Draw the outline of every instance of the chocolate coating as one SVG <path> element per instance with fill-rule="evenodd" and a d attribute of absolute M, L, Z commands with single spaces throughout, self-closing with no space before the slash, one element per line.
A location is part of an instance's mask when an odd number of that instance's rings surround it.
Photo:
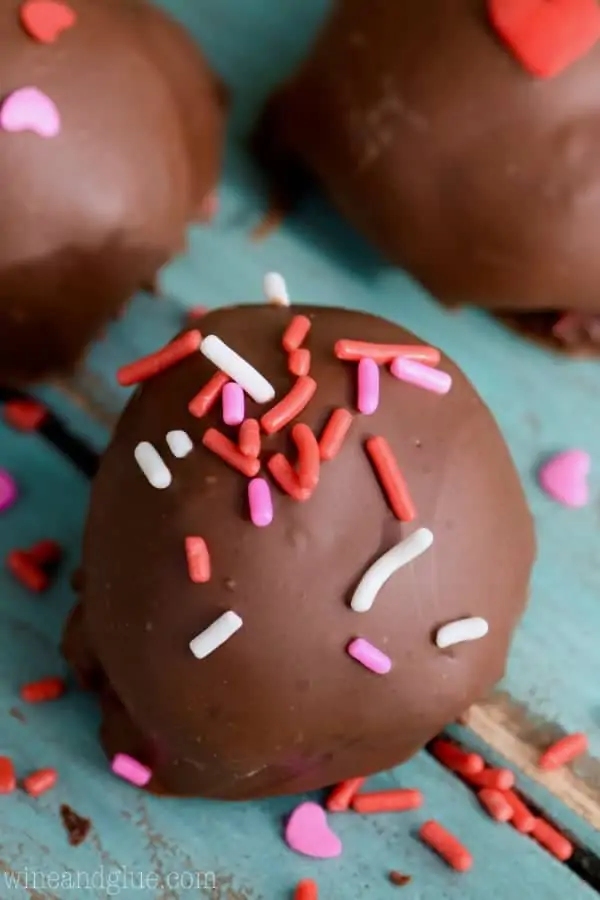
<path fill-rule="evenodd" d="M 496 309 L 600 312 L 600 257 L 596 247 L 600 221 L 600 160 L 597 150 L 600 133 L 600 99 L 596 87 L 600 70 L 600 44 L 556 78 L 543 80 L 530 75 L 499 39 L 488 19 L 486 0 L 340 0 L 306 64 L 272 101 L 263 124 L 263 150 L 280 174 L 298 162 L 316 175 L 341 212 L 394 263 L 407 269 L 432 293 L 449 304 L 473 303 Z"/>
<path fill-rule="evenodd" d="M 141 0 L 67 0 L 78 16 L 74 25 L 50 45 L 38 42 L 24 32 L 19 19 L 20 2 L 12 0 L 4 5 L 0 55 L 0 73 L 4 95 L 32 84 L 53 100 L 61 116 L 61 134 L 48 140 L 32 132 L 12 133 L 0 130 L 0 168 L 3 190 L 0 219 L 0 382 L 26 381 L 73 368 L 89 342 L 137 289 L 152 282 L 159 268 L 184 246 L 186 224 L 202 216 L 202 204 L 218 180 L 226 103 L 224 90 L 185 31 L 160 11 Z"/>
<path fill-rule="evenodd" d="M 444 357 L 441 365 L 455 381 L 445 398 L 396 381 L 386 369 L 381 371 L 381 403 L 373 416 L 356 415 L 338 458 L 321 466 L 319 485 L 308 502 L 296 502 L 273 485 L 274 521 L 262 529 L 249 522 L 246 499 L 247 480 L 202 446 L 202 434 L 211 425 L 235 437 L 237 431 L 224 427 L 218 405 L 204 419 L 192 419 L 186 405 L 216 371 L 200 352 L 138 388 L 118 425 L 94 484 L 84 546 L 81 599 L 65 635 L 65 652 L 86 685 L 101 685 L 106 752 L 128 752 L 153 768 L 152 790 L 229 799 L 244 799 L 302 791 L 389 767 L 406 759 L 486 692 L 503 674 L 511 634 L 525 605 L 534 550 L 532 522 L 510 455 L 487 408 L 455 365 Z M 289 309 L 265 305 L 218 310 L 202 319 L 203 334 L 216 334 L 271 380 L 279 400 L 293 384 L 280 340 L 294 312 L 308 313 L 313 323 L 307 340 L 318 391 L 299 418 L 320 434 L 332 410 L 341 405 L 355 412 L 356 364 L 338 361 L 332 351 L 337 338 L 415 344 L 414 336 L 385 320 L 358 312 L 312 307 Z M 434 531 L 434 544 L 421 558 L 389 578 L 369 613 L 353 613 L 349 602 L 361 576 L 379 556 L 422 525 Z M 415 523 L 401 523 L 392 513 L 363 449 L 368 436 L 386 436 L 407 480 L 418 514 Z M 229 608 L 243 618 L 243 628 L 209 657 L 198 661 L 189 650 L 189 642 Z M 436 630 L 443 624 L 469 616 L 484 616 L 491 627 L 486 639 L 440 651 L 434 643 Z M 133 460 L 138 442 L 152 441 L 169 467 L 174 479 L 167 490 L 153 490 Z M 185 564 L 184 539 L 191 534 L 205 538 L 211 555 L 212 577 L 207 584 L 192 584 Z M 392 658 L 390 674 L 379 677 L 351 659 L 344 648 L 361 635 Z M 189 457 L 176 461 L 165 445 L 167 431 L 186 428 L 195 446 Z M 275 450 L 293 454 L 288 430 L 263 439 L 263 461 Z M 266 411 L 247 399 L 246 416 Z"/>

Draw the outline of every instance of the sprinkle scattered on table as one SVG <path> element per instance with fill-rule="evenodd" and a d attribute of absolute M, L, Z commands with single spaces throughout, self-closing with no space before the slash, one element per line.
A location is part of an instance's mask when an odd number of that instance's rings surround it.
<path fill-rule="evenodd" d="M 541 487 L 552 499 L 565 506 L 573 508 L 579 508 L 587 505 L 589 498 L 588 477 L 591 466 L 590 455 L 585 451 L 578 449 L 572 449 L 558 454 L 547 460 L 539 470 L 539 482 Z"/>

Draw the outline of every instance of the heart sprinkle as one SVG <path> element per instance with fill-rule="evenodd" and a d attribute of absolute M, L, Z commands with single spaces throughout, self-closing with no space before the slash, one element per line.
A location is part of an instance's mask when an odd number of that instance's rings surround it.
<path fill-rule="evenodd" d="M 23 3 L 20 10 L 20 18 L 22 26 L 29 36 L 40 43 L 49 44 L 54 43 L 63 32 L 73 27 L 76 21 L 76 12 L 66 4 L 55 0 L 29 0 Z"/>
<path fill-rule="evenodd" d="M 291 849 L 303 855 L 318 858 L 333 858 L 341 855 L 342 849 L 341 841 L 333 832 L 328 825 L 325 811 L 317 803 L 306 802 L 301 804 L 292 812 L 285 829 L 285 841 Z"/>
<path fill-rule="evenodd" d="M 589 498 L 587 479 L 590 469 L 591 460 L 589 454 L 582 450 L 574 449 L 557 454 L 548 460 L 541 468 L 539 472 L 539 483 L 543 490 L 558 503 L 571 508 L 579 508 L 587 505 Z"/>
<path fill-rule="evenodd" d="M 0 110 L 0 125 L 5 131 L 12 132 L 32 131 L 45 138 L 57 137 L 61 130 L 61 124 L 60 115 L 54 102 L 44 93 L 37 88 L 28 86 L 19 89 L 10 94 L 4 101 Z"/>

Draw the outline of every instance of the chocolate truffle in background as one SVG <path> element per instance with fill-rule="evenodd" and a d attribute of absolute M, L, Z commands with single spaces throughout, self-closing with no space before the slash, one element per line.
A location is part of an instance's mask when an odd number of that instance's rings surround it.
<path fill-rule="evenodd" d="M 45 4 L 34 2 L 4 3 L 0 61 L 3 103 L 0 109 L 0 176 L 4 187 L 0 219 L 0 383 L 24 382 L 73 369 L 86 347 L 136 290 L 152 283 L 159 269 L 184 246 L 186 225 L 203 218 L 219 177 L 226 105 L 225 90 L 183 28 L 142 0 L 66 0 L 51 32 Z"/>
<path fill-rule="evenodd" d="M 340 211 L 393 263 L 410 271 L 431 293 L 450 305 L 470 303 L 522 315 L 521 326 L 571 348 L 600 348 L 600 255 L 596 244 L 600 225 L 600 160 L 598 153 L 600 98 L 596 87 L 600 73 L 600 12 L 595 4 L 518 4 L 495 0 L 372 0 L 339 0 L 309 59 L 269 103 L 260 131 L 261 152 L 272 173 L 289 190 L 303 169 L 315 174 Z M 579 20 L 561 23 L 560 16 Z"/>
<path fill-rule="evenodd" d="M 201 321 L 203 340 L 198 353 L 196 335 L 180 337 L 160 359 L 180 360 L 140 385 L 121 418 L 94 483 L 85 539 L 80 597 L 64 636 L 64 651 L 83 685 L 100 690 L 103 716 L 102 741 L 115 770 L 155 792 L 241 800 L 308 790 L 387 768 L 406 760 L 502 678 L 511 636 L 525 606 L 534 551 L 533 525 L 510 455 L 491 414 L 457 366 L 402 328 L 375 316 L 341 309 L 263 304 L 210 311 Z M 129 383 L 162 367 L 154 362 L 120 374 Z"/>

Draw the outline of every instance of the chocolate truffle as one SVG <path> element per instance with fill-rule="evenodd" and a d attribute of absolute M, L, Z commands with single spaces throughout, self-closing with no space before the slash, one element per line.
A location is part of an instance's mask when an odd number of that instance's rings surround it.
<path fill-rule="evenodd" d="M 160 11 L 140 0 L 69 0 L 55 5 L 56 20 L 48 19 L 49 4 L 13 1 L 4 5 L 0 60 L 3 95 L 0 110 L 0 171 L 4 185 L 0 218 L 0 383 L 23 382 L 72 369 L 89 342 L 137 289 L 151 283 L 161 266 L 184 246 L 186 225 L 201 217 L 218 179 L 226 105 L 224 89 L 184 30 Z"/>
<path fill-rule="evenodd" d="M 84 545 L 80 600 L 67 627 L 63 649 L 83 684 L 101 690 L 104 746 L 110 758 L 123 753 L 150 768 L 152 791 L 238 800 L 303 791 L 388 768 L 406 759 L 495 684 L 504 671 L 511 636 L 526 603 L 534 548 L 532 522 L 511 457 L 488 409 L 455 364 L 421 342 L 405 330 L 376 316 L 333 308 L 264 305 L 219 309 L 202 319 L 202 352 L 193 352 L 139 386 L 118 424 L 94 483 Z M 242 400 L 236 384 L 227 381 L 210 359 L 238 379 L 248 392 Z M 166 350 L 179 357 L 185 336 Z"/>
<path fill-rule="evenodd" d="M 523 4 L 481 0 L 372 0 L 340 0 L 304 66 L 272 100 L 262 125 L 262 151 L 272 171 L 286 180 L 303 168 L 315 174 L 341 212 L 393 263 L 408 270 L 433 294 L 448 304 L 474 303 L 496 310 L 514 310 L 531 315 L 531 327 L 546 334 L 567 310 L 574 314 L 553 331 L 557 342 L 600 346 L 600 258 L 596 244 L 600 223 L 600 160 L 597 153 L 600 100 L 596 87 L 600 70 L 600 14 L 593 4 Z M 584 17 L 591 17 L 583 43 L 576 44 L 578 23 L 560 23 L 560 17 Z M 540 32 L 546 36 L 536 44 L 546 55 L 544 73 L 534 71 L 534 36 Z M 540 18 L 540 23 L 521 35 L 521 18 Z M 555 62 L 567 56 L 566 64 L 555 73 Z M 553 23 L 541 21 L 545 13 L 552 14 Z M 498 26 L 507 17 L 518 21 Z"/>

